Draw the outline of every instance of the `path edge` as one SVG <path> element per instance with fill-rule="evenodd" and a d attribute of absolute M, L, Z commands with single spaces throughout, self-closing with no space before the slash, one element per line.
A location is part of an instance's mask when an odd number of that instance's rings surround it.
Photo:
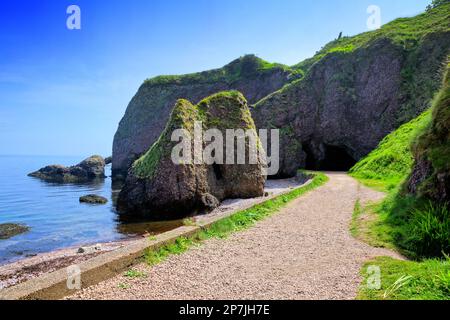
<path fill-rule="evenodd" d="M 19 284 L 12 287 L 0 290 L 0 300 L 57 300 L 74 294 L 78 291 L 92 286 L 109 279 L 127 270 L 134 265 L 142 261 L 143 257 L 148 250 L 155 251 L 166 245 L 174 243 L 179 237 L 189 237 L 209 227 L 217 222 L 230 217 L 238 213 L 252 208 L 267 202 L 287 195 L 300 189 L 306 188 L 317 179 L 319 178 L 321 174 L 312 173 L 309 180 L 305 184 L 276 195 L 269 196 L 258 201 L 220 216 L 202 219 L 194 226 L 184 226 L 161 234 L 151 239 L 147 238 L 135 241 L 119 249 L 109 252 L 100 255 L 76 265 L 79 269 L 79 275 L 81 278 L 81 288 L 77 289 L 69 289 L 69 275 L 68 268 L 62 268 L 56 271 L 42 275 Z"/>

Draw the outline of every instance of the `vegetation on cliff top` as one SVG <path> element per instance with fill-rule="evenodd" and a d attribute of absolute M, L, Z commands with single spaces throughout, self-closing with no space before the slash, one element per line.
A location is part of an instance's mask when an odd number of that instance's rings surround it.
<path fill-rule="evenodd" d="M 414 17 L 397 19 L 384 25 L 380 29 L 349 37 L 342 37 L 331 42 L 326 45 L 311 58 L 303 61 L 292 67 L 295 71 L 299 69 L 305 72 L 315 63 L 327 55 L 334 52 L 351 52 L 359 48 L 366 46 L 376 39 L 387 38 L 407 49 L 414 47 L 426 34 L 441 32 L 450 32 L 450 3 L 446 1 L 443 3 L 431 8 L 424 13 Z"/>
<path fill-rule="evenodd" d="M 293 70 L 289 67 L 281 64 L 268 62 L 254 55 L 245 55 L 245 56 L 238 58 L 222 68 L 196 73 L 181 75 L 165 75 L 145 80 L 144 84 L 147 85 L 183 84 L 200 83 L 208 83 L 221 82 L 232 83 L 235 81 L 242 79 L 255 78 L 260 74 L 266 72 L 272 72 L 277 70 L 290 72 L 294 76 L 300 74 L 300 71 Z"/>

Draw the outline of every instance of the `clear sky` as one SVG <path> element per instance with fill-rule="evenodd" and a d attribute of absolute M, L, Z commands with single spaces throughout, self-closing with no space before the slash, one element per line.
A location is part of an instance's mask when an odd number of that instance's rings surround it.
<path fill-rule="evenodd" d="M 144 79 L 161 74 L 180 74 L 220 67 L 242 55 L 253 53 L 266 60 L 292 65 L 312 55 L 341 32 L 345 35 L 353 35 L 367 30 L 367 6 L 374 4 L 381 8 L 382 24 L 399 17 L 410 16 L 423 12 L 429 1 L 425 0 L 125 0 L 31 0 L 0 1 L 0 154 L 47 155 L 76 155 L 82 157 L 93 154 L 110 155 L 114 133 L 128 103 Z M 67 6 L 75 4 L 81 8 L 81 30 L 67 30 Z"/>

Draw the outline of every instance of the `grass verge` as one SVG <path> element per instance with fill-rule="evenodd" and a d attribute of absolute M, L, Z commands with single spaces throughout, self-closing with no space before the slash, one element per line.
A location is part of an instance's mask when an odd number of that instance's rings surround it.
<path fill-rule="evenodd" d="M 386 257 L 379 257 L 365 264 L 361 273 L 365 280 L 359 291 L 358 299 L 363 300 L 450 300 L 450 257 L 443 260 L 426 260 L 421 262 L 407 261 L 402 261 Z M 369 289 L 368 283 L 372 283 L 373 279 L 374 273 L 370 271 L 374 266 L 381 271 L 381 281 L 379 289 Z"/>
<path fill-rule="evenodd" d="M 296 189 L 288 193 L 267 201 L 245 210 L 240 211 L 233 215 L 216 222 L 209 227 L 204 229 L 189 237 L 179 237 L 174 243 L 166 245 L 156 250 L 148 250 L 145 254 L 145 260 L 148 264 L 153 265 L 160 263 L 172 254 L 180 254 L 186 251 L 193 246 L 199 245 L 204 241 L 208 239 L 215 238 L 223 239 L 235 232 L 241 231 L 253 226 L 256 222 L 264 219 L 274 214 L 284 207 L 293 200 L 323 185 L 328 181 L 328 177 L 321 173 L 312 173 L 313 177 L 312 181 L 308 184 L 302 187 Z"/>

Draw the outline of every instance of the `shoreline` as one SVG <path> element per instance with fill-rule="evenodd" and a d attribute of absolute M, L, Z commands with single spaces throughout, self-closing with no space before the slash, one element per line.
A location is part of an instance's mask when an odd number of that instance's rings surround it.
<path fill-rule="evenodd" d="M 66 248 L 52 251 L 10 263 L 0 265 L 0 290 L 13 287 L 19 284 L 38 277 L 72 265 L 80 263 L 109 252 L 115 251 L 124 247 L 129 244 L 136 243 L 149 235 L 131 237 L 127 239 L 102 243 L 93 243 L 82 246 L 73 246 Z M 258 198 L 244 199 L 231 199 L 223 201 L 218 208 L 209 213 L 195 216 L 190 218 L 196 223 L 202 220 L 222 216 L 233 211 L 237 211 L 254 203 L 255 204 L 265 198 L 278 195 L 287 191 L 304 185 L 309 179 L 303 180 L 296 178 L 288 179 L 268 180 L 266 184 L 265 191 L 266 195 Z M 78 253 L 80 247 L 86 249 L 84 253 Z"/>

